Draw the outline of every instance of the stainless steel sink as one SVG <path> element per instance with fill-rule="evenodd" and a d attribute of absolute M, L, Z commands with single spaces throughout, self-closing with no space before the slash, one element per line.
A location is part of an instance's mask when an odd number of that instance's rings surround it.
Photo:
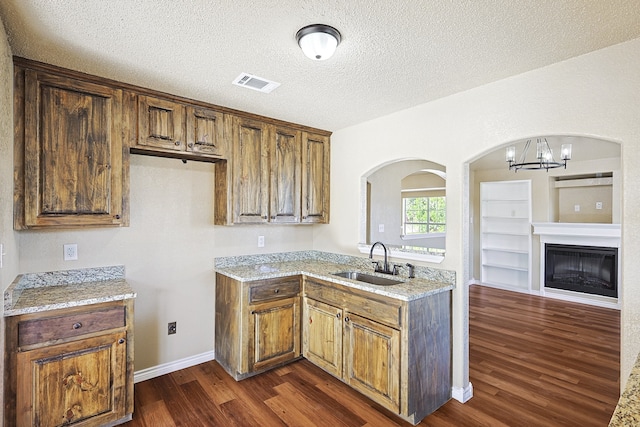
<path fill-rule="evenodd" d="M 402 281 L 373 275 L 359 272 L 351 271 L 346 271 L 342 272 L 333 273 L 333 275 L 367 283 L 377 285 L 387 286 L 392 285 L 403 283 Z"/>

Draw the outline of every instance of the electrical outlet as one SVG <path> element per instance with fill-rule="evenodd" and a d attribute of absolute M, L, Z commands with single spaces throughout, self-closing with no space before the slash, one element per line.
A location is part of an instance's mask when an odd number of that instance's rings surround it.
<path fill-rule="evenodd" d="M 601 202 L 596 202 L 595 206 L 596 210 L 600 210 L 603 209 L 603 203 Z"/>
<path fill-rule="evenodd" d="M 78 259 L 77 244 L 65 244 L 64 246 L 63 244 L 64 261 L 76 260 Z"/>
<path fill-rule="evenodd" d="M 175 334 L 177 333 L 177 322 L 173 321 L 175 322 L 169 322 L 168 325 L 168 335 Z"/>
<path fill-rule="evenodd" d="M 378 227 L 378 231 L 381 233 L 385 232 L 384 231 L 384 224 L 379 224 Z"/>
<path fill-rule="evenodd" d="M 577 204 L 575 205 L 574 206 L 574 211 L 576 212 L 580 212 L 580 206 L 581 205 Z"/>
<path fill-rule="evenodd" d="M 264 247 L 265 245 L 265 237 L 263 236 L 258 236 L 258 247 Z"/>

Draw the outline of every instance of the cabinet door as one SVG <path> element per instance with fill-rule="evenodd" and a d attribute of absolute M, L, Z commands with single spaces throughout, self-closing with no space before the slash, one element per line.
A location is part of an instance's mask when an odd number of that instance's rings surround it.
<path fill-rule="evenodd" d="M 310 361 L 338 378 L 342 378 L 343 364 L 342 309 L 309 298 L 305 298 L 303 314 L 303 356 Z"/>
<path fill-rule="evenodd" d="M 271 177 L 270 200 L 270 221 L 281 223 L 300 223 L 301 210 L 301 132 L 284 127 L 274 127 L 271 136 Z"/>
<path fill-rule="evenodd" d="M 187 151 L 204 155 L 221 156 L 227 155 L 226 144 L 224 138 L 223 113 L 210 109 L 188 106 L 186 110 L 187 120 L 186 126 L 187 134 Z"/>
<path fill-rule="evenodd" d="M 400 400 L 400 331 L 345 311 L 344 326 L 344 381 L 352 387 L 393 412 L 398 413 Z"/>
<path fill-rule="evenodd" d="M 24 226 L 29 227 L 61 227 L 91 225 L 123 225 L 123 163 L 122 136 L 120 130 L 122 103 L 122 91 L 116 89 L 27 69 L 25 75 L 24 175 L 25 199 Z"/>
<path fill-rule="evenodd" d="M 300 357 L 300 335 L 299 316 L 300 310 L 299 297 L 294 297 L 250 307 L 250 314 L 248 327 L 249 333 L 248 358 L 249 372 L 261 370 Z"/>
<path fill-rule="evenodd" d="M 126 333 L 120 332 L 64 344 L 46 347 L 18 353 L 17 358 L 18 393 L 16 397 L 17 403 L 17 426 L 60 426 L 69 424 L 88 425 L 103 425 L 120 419 L 125 416 L 126 386 Z"/>
<path fill-rule="evenodd" d="M 262 122 L 234 117 L 233 132 L 234 147 L 233 162 L 233 181 L 234 189 L 233 193 L 234 223 L 264 223 L 268 221 L 269 197 L 268 193 L 269 167 L 268 132 L 267 125 Z"/>
<path fill-rule="evenodd" d="M 153 147 L 176 151 L 184 151 L 186 147 L 184 135 L 185 115 L 185 106 L 175 102 L 153 97 L 140 95 L 138 103 L 138 145 L 143 146 Z"/>
<path fill-rule="evenodd" d="M 329 223 L 329 195 L 330 190 L 329 186 L 330 162 L 330 146 L 329 137 L 311 134 L 303 131 L 302 136 L 303 147 L 302 182 L 302 223 Z"/>

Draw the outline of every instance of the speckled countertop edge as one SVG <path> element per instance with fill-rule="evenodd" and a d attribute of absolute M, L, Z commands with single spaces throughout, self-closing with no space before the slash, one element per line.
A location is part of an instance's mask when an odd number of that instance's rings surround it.
<path fill-rule="evenodd" d="M 315 251 L 302 251 L 277 254 L 258 255 L 218 258 L 214 259 L 215 271 L 239 281 L 253 281 L 302 274 L 319 279 L 334 282 L 342 285 L 401 300 L 409 301 L 421 298 L 428 295 L 455 289 L 455 272 L 424 267 L 416 267 L 416 278 L 409 279 L 405 271 L 398 276 L 375 274 L 382 277 L 398 279 L 404 283 L 390 286 L 379 286 L 339 277 L 332 274 L 341 271 L 358 271 L 374 274 L 370 259 Z"/>
<path fill-rule="evenodd" d="M 626 384 L 625 389 L 620 397 L 617 405 L 608 427 L 615 427 L 640 426 L 640 355 L 639 355 Z"/>
<path fill-rule="evenodd" d="M 124 278 L 124 266 L 103 267 L 36 273 L 19 274 L 4 293 L 4 317 L 37 312 L 72 307 L 97 303 L 135 298 L 136 295 Z"/>

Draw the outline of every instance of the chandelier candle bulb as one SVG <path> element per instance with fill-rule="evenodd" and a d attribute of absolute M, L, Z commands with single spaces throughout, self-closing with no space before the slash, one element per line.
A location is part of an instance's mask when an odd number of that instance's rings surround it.
<path fill-rule="evenodd" d="M 562 144 L 561 149 L 561 159 L 564 160 L 571 160 L 572 145 L 570 144 Z"/>

